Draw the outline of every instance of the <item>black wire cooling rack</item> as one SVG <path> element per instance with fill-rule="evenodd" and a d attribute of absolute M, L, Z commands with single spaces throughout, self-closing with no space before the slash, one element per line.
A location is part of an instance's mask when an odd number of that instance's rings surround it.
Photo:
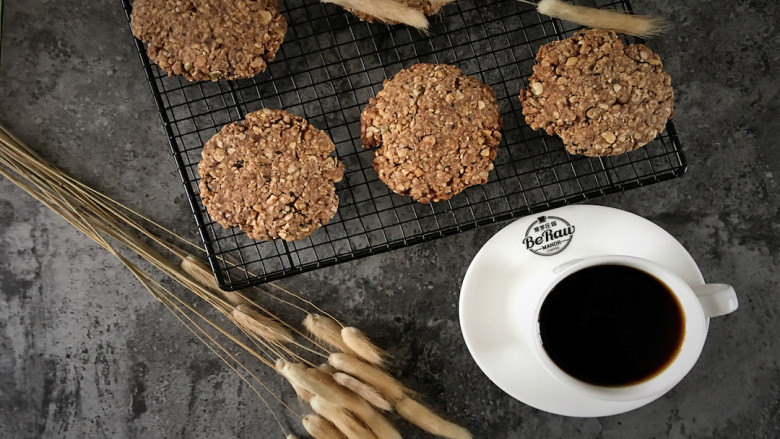
<path fill-rule="evenodd" d="M 685 172 L 686 164 L 672 123 L 655 141 L 634 152 L 611 158 L 588 158 L 569 155 L 559 140 L 530 129 L 524 121 L 518 96 L 532 70 L 539 46 L 571 35 L 577 27 L 539 14 L 530 6 L 511 0 L 458 0 L 446 6 L 438 16 L 432 17 L 428 35 L 406 27 L 363 23 L 337 6 L 323 4 L 315 0 L 283 0 L 283 13 L 289 25 L 285 40 L 267 71 L 245 81 L 191 82 L 178 77 L 169 77 L 149 61 L 142 42 L 135 40 L 211 265 L 221 289 L 232 290 L 461 232 L 472 228 L 677 177 Z M 447 201 L 425 205 L 391 192 L 372 169 L 373 152 L 361 149 L 359 120 L 362 108 L 381 88 L 383 80 L 418 62 L 451 63 L 495 88 L 504 122 L 503 139 L 488 184 L 470 188 Z M 224 229 L 210 219 L 199 198 L 197 166 L 204 143 L 224 125 L 263 107 L 287 109 L 329 133 L 346 168 L 345 178 L 336 186 L 340 202 L 336 217 L 310 237 L 295 242 L 250 240 L 239 229 Z M 587 5 L 631 11 L 627 1 L 587 1 Z M 122 0 L 129 17 L 132 1 Z"/>

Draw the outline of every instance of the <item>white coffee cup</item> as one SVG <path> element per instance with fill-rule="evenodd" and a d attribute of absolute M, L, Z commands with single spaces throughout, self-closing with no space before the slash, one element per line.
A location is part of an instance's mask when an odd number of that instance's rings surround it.
<path fill-rule="evenodd" d="M 701 354 L 707 333 L 709 318 L 728 314 L 737 309 L 738 303 L 734 289 L 730 285 L 720 284 L 690 285 L 668 269 L 648 260 L 628 256 L 609 255 L 582 258 L 569 261 L 538 275 L 531 284 L 510 295 L 508 306 L 517 335 L 532 342 L 532 351 L 536 361 L 550 374 L 572 392 L 605 401 L 635 401 L 659 396 L 671 390 L 692 368 Z M 679 351 L 661 370 L 648 378 L 637 383 L 623 386 L 600 386 L 584 382 L 570 375 L 556 365 L 542 345 L 539 323 L 539 315 L 543 303 L 555 286 L 565 278 L 585 268 L 602 265 L 618 265 L 630 267 L 649 274 L 666 286 L 667 290 L 676 297 L 684 318 L 684 332 Z"/>

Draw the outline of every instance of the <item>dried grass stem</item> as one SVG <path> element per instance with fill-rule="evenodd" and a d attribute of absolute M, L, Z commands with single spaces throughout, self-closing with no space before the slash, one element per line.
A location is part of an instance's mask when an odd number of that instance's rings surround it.
<path fill-rule="evenodd" d="M 400 435 L 390 423 L 372 404 L 386 410 L 391 406 L 390 401 L 404 401 L 409 391 L 380 369 L 355 357 L 353 353 L 375 364 L 381 364 L 385 354 L 355 328 L 345 328 L 334 318 L 309 315 L 307 328 L 320 340 L 346 353 L 330 354 L 330 364 L 308 368 L 301 364 L 280 360 L 275 367 L 292 384 L 301 398 L 308 401 L 321 416 L 302 416 L 289 407 L 246 366 L 232 350 L 237 347 L 270 367 L 275 368 L 270 359 L 285 353 L 296 359 L 311 364 L 292 351 L 292 347 L 306 349 L 320 356 L 324 354 L 295 343 L 294 333 L 302 334 L 239 292 L 232 296 L 218 291 L 208 268 L 201 259 L 166 241 L 174 238 L 192 247 L 198 247 L 119 203 L 70 177 L 47 162 L 0 125 L 0 174 L 61 216 L 120 260 L 151 294 L 248 385 L 271 411 L 284 435 L 292 439 L 258 389 L 258 384 L 288 410 L 303 420 L 304 426 L 326 439 L 345 438 L 335 428 L 341 429 L 348 439 L 400 439 Z M 114 248 L 119 244 L 183 286 L 186 292 L 174 293 Z M 213 320 L 192 299 L 200 299 L 251 335 L 252 343 L 248 344 L 234 335 L 235 329 L 225 325 L 226 320 Z M 325 314 L 312 303 L 278 285 L 270 285 Z M 146 228 L 148 222 L 167 233 L 165 240 Z M 230 349 L 218 341 L 219 336 L 231 342 Z M 283 303 L 302 310 L 298 305 L 279 299 Z M 274 356 L 263 350 L 260 345 L 270 351 Z M 135 222 L 141 217 L 146 223 Z"/>

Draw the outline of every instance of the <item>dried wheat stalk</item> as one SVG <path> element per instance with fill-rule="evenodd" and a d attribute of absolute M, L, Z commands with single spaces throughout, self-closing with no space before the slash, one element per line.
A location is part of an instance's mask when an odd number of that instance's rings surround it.
<path fill-rule="evenodd" d="M 309 330 L 324 342 L 342 351 L 334 353 L 322 347 L 295 328 L 239 292 L 232 295 L 219 291 L 205 264 L 199 257 L 168 241 L 176 240 L 191 248 L 200 249 L 195 245 L 121 204 L 68 176 L 47 162 L 0 125 L 0 173 L 65 219 L 120 260 L 152 295 L 156 298 L 197 338 L 246 383 L 269 409 L 286 439 L 294 437 L 284 427 L 263 394 L 267 393 L 283 407 L 301 419 L 305 429 L 317 438 L 399 439 L 396 428 L 374 407 L 393 408 L 388 400 L 404 402 L 410 392 L 379 368 L 349 354 L 353 353 L 378 364 L 385 354 L 356 329 L 343 326 L 332 317 L 312 316 L 310 309 L 326 314 L 309 301 L 275 284 L 270 286 L 304 304 L 298 305 L 261 289 L 255 290 L 295 309 L 306 312 Z M 236 346 L 269 367 L 278 370 L 291 384 L 302 400 L 307 401 L 321 417 L 296 413 L 235 355 Z M 151 266 L 182 285 L 184 293 L 175 293 L 125 257 L 115 248 L 116 244 L 140 257 Z M 225 320 L 219 321 L 207 316 L 190 303 L 194 298 L 206 302 Z M 332 365 L 326 364 L 316 367 L 303 357 L 300 351 L 331 360 Z M 233 322 L 250 339 L 249 343 L 234 334 L 225 322 Z M 140 238 L 139 234 L 160 248 L 154 249 Z M 151 226 L 164 233 L 164 238 L 150 231 Z M 311 347 L 296 341 L 297 335 Z M 372 387 L 381 395 L 367 393 Z"/>

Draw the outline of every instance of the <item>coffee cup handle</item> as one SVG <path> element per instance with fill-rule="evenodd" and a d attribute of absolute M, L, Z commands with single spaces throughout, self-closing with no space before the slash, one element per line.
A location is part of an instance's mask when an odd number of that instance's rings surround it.
<path fill-rule="evenodd" d="M 735 291 L 732 286 L 725 284 L 706 284 L 691 287 L 696 295 L 707 317 L 715 317 L 725 315 L 735 311 L 738 307 L 738 300 Z"/>

